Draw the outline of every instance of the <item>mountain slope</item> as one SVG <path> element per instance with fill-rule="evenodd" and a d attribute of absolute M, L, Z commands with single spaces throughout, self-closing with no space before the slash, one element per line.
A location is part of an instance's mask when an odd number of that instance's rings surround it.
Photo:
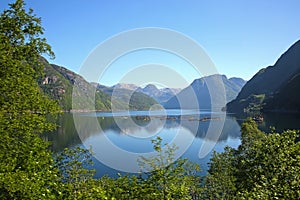
<path fill-rule="evenodd" d="M 252 79 L 248 81 L 239 94 L 236 99 L 226 105 L 229 112 L 241 113 L 246 112 L 250 113 L 270 110 L 283 110 L 288 111 L 299 110 L 298 101 L 297 99 L 299 99 L 298 94 L 295 89 L 298 89 L 299 85 L 299 78 L 297 78 L 300 71 L 300 41 L 298 41 L 289 48 L 277 61 L 274 66 L 270 66 L 266 68 L 262 69 L 252 77 Z"/>
<path fill-rule="evenodd" d="M 113 86 L 111 87 L 115 89 L 117 88 L 118 89 L 123 89 L 132 90 L 133 91 L 138 89 L 139 87 L 134 84 L 119 83 Z"/>
<path fill-rule="evenodd" d="M 292 79 L 288 81 L 289 82 L 282 87 L 281 87 L 277 93 L 273 96 L 267 99 L 266 102 L 264 106 L 264 110 L 268 111 L 268 110 L 288 112 L 300 112 L 300 93 L 297 91 L 300 91 L 300 73 L 297 73 Z"/>
<path fill-rule="evenodd" d="M 194 109 L 198 108 L 203 109 L 211 109 L 212 106 L 221 108 L 223 106 L 228 102 L 234 99 L 237 95 L 241 88 L 241 86 L 230 80 L 226 76 L 217 74 L 194 80 L 193 83 L 173 97 L 168 101 L 164 105 L 165 108 L 174 109 L 182 108 L 183 109 Z"/>
<path fill-rule="evenodd" d="M 126 84 L 124 88 L 121 84 L 112 87 L 108 87 L 98 84 L 96 84 L 97 89 L 105 93 L 114 99 L 112 101 L 115 109 L 119 107 L 115 105 L 115 101 L 123 102 L 123 105 L 128 105 L 130 110 L 149 110 L 150 107 L 157 104 L 157 102 L 152 98 L 143 93 L 132 90 L 130 90 L 138 87 L 131 84 Z M 126 89 L 129 88 L 131 88 L 130 89 Z"/>
<path fill-rule="evenodd" d="M 229 82 L 230 81 L 234 83 L 240 87 L 241 88 L 245 85 L 247 81 L 244 80 L 244 79 L 236 77 L 231 77 L 233 78 L 229 78 Z"/>
<path fill-rule="evenodd" d="M 140 92 L 141 92 L 151 97 L 157 101 L 157 102 L 161 103 L 165 102 L 175 95 L 180 91 L 180 89 L 174 88 L 166 88 L 158 89 L 155 85 L 151 84 L 148 84 L 146 87 L 142 88 L 138 88 L 137 91 Z"/>
<path fill-rule="evenodd" d="M 72 99 L 75 100 L 72 96 L 73 91 L 75 84 L 81 87 L 75 87 L 79 89 L 73 94 L 76 101 L 74 105 L 76 110 L 101 110 L 106 111 L 110 110 L 111 102 L 110 97 L 101 91 L 95 93 L 95 88 L 90 84 L 83 78 L 77 74 L 63 67 L 58 66 L 53 64 L 49 64 L 44 58 L 41 58 L 45 66 L 44 70 L 45 74 L 43 78 L 39 82 L 40 87 L 52 100 L 57 100 L 62 109 L 69 112 L 72 108 Z M 93 105 L 94 99 L 95 101 L 95 108 Z M 95 98 L 94 98 L 93 94 L 95 94 Z"/>

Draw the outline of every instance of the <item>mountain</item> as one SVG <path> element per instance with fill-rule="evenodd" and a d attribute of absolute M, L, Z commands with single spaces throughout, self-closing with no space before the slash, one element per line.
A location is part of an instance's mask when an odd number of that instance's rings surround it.
<path fill-rule="evenodd" d="M 145 94 L 150 97 L 157 101 L 160 104 L 165 102 L 175 95 L 181 91 L 181 89 L 177 88 L 166 88 L 158 89 L 155 85 L 151 84 L 146 85 L 144 88 L 138 86 L 134 84 L 123 83 L 119 83 L 111 87 L 111 88 L 116 89 L 125 89 L 134 91 L 139 92 Z M 98 87 L 100 90 L 101 85 L 99 85 Z"/>
<path fill-rule="evenodd" d="M 299 92 L 300 84 L 300 40 L 294 44 L 278 59 L 274 65 L 262 69 L 253 76 L 245 85 L 235 100 L 227 104 L 227 109 L 229 112 L 240 113 L 251 113 L 273 111 L 296 112 L 300 112 L 300 96 Z"/>
<path fill-rule="evenodd" d="M 198 79 L 194 80 L 191 84 L 169 100 L 163 105 L 165 108 L 174 109 L 182 108 L 185 109 L 198 109 L 196 108 L 205 109 L 211 109 L 212 107 L 219 108 L 223 107 L 226 103 L 234 99 L 240 91 L 244 81 L 237 78 L 231 79 L 233 80 L 227 79 L 226 75 L 221 75 L 215 74 L 217 75 L 212 75 L 208 76 Z"/>
<path fill-rule="evenodd" d="M 52 100 L 57 100 L 62 109 L 66 111 L 88 111 L 92 110 L 103 111 L 110 111 L 113 105 L 113 110 L 148 110 L 152 106 L 158 104 L 155 100 L 148 96 L 142 93 L 129 90 L 138 87 L 132 84 L 121 84 L 110 88 L 102 85 L 87 82 L 83 77 L 63 67 L 48 63 L 45 58 L 41 58 L 44 65 L 44 70 L 45 74 L 43 78 L 39 80 L 39 86 Z M 115 94 L 112 96 L 112 91 Z M 125 88 L 130 88 L 130 89 L 123 89 Z"/>
<path fill-rule="evenodd" d="M 166 88 L 158 89 L 155 85 L 151 84 L 148 84 L 146 87 L 142 88 L 138 88 L 137 91 L 141 92 L 151 97 L 157 101 L 157 102 L 161 103 L 165 102 L 178 93 L 181 89 L 173 88 Z"/>
<path fill-rule="evenodd" d="M 112 97 L 112 101 L 115 109 L 117 108 L 118 109 L 119 108 L 115 106 L 114 101 L 117 100 L 124 103 L 124 105 L 129 105 L 130 110 L 148 110 L 154 105 L 158 104 L 154 99 L 143 93 L 139 92 L 135 89 L 139 88 L 133 84 L 118 84 L 114 86 L 110 87 L 107 87 L 103 85 L 93 83 L 96 85 L 97 89 L 103 92 Z"/>
<path fill-rule="evenodd" d="M 300 95 L 298 91 L 300 91 L 300 73 L 298 73 L 293 77 L 282 87 L 281 87 L 275 95 L 266 100 L 266 102 L 264 106 L 264 110 L 268 111 L 273 110 L 273 111 L 294 112 L 300 112 Z"/>
<path fill-rule="evenodd" d="M 63 67 L 52 64 L 49 64 L 47 60 L 43 58 L 40 58 L 44 65 L 44 77 L 39 80 L 39 85 L 42 90 L 53 100 L 57 100 L 62 109 L 66 111 L 74 110 L 99 110 L 106 111 L 110 110 L 111 104 L 110 97 L 101 91 L 95 91 L 95 87 L 89 83 L 82 77 L 75 73 Z M 74 104 L 72 107 L 72 99 Z M 74 87 L 75 89 L 74 94 L 73 91 Z M 95 101 L 95 106 L 94 103 L 94 99 Z"/>
<path fill-rule="evenodd" d="M 245 85 L 247 81 L 244 80 L 244 79 L 236 77 L 231 77 L 233 78 L 229 78 L 229 81 L 233 82 L 241 88 Z"/>
<path fill-rule="evenodd" d="M 116 89 L 114 88 L 122 89 L 133 90 L 133 91 L 139 88 L 139 87 L 134 84 L 121 83 L 117 84 L 111 87 L 113 88 Z"/>

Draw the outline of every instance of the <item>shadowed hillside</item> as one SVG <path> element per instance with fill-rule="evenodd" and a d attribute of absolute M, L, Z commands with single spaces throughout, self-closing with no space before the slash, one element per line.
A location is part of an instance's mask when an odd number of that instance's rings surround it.
<path fill-rule="evenodd" d="M 270 66 L 262 69 L 257 73 L 247 83 L 243 88 L 235 100 L 227 104 L 227 109 L 229 112 L 242 113 L 253 113 L 263 111 L 278 111 L 291 112 L 300 111 L 300 97 L 299 93 L 300 77 L 299 79 L 300 71 L 300 41 L 298 41 L 289 48 L 277 61 L 274 66 Z"/>

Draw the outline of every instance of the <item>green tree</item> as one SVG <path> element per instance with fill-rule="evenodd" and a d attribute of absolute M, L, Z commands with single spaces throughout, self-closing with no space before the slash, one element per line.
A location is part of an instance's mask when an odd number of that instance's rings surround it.
<path fill-rule="evenodd" d="M 165 150 L 163 149 L 162 140 L 159 136 L 155 140 L 151 140 L 154 146 L 154 150 L 158 153 L 158 156 L 148 158 L 142 157 L 140 161 L 141 163 L 141 171 L 145 170 L 150 171 L 145 174 L 145 178 L 142 185 L 145 191 L 143 198 L 146 199 L 192 199 L 193 196 L 199 194 L 200 185 L 201 181 L 197 173 L 200 169 L 199 165 L 191 162 L 186 159 L 180 158 L 175 161 L 175 153 L 178 147 L 165 144 L 166 148 Z"/>
<path fill-rule="evenodd" d="M 174 146 L 167 145 L 166 149 L 162 148 L 162 139 L 159 137 L 151 141 L 153 142 L 154 149 L 158 154 L 158 156 L 146 158 L 142 156 L 140 160 L 141 172 L 139 175 L 127 175 L 123 176 L 119 175 L 119 178 L 115 179 L 104 176 L 97 182 L 106 192 L 108 199 L 137 200 L 141 199 L 145 200 L 168 199 L 195 199 L 200 197 L 200 185 L 201 183 L 200 176 L 196 175 L 199 170 L 199 166 L 184 159 L 179 159 L 175 161 L 174 154 L 177 148 Z M 151 172 L 143 172 L 146 170 Z"/>
<path fill-rule="evenodd" d="M 55 156 L 55 165 L 59 171 L 59 175 L 61 183 L 61 188 L 59 190 L 60 197 L 63 199 L 77 200 L 82 199 L 106 199 L 106 193 L 97 180 L 93 179 L 95 171 L 86 168 L 93 165 L 92 159 L 92 155 L 91 150 L 84 149 L 79 147 L 70 149 L 66 149 Z M 108 184 L 109 187 L 112 187 L 112 184 Z"/>
<path fill-rule="evenodd" d="M 229 199 L 227 200 L 233 199 L 236 193 L 236 187 L 235 183 L 236 179 L 235 175 L 236 169 L 234 165 L 234 156 L 235 150 L 229 147 L 225 147 L 225 152 L 221 154 L 214 152 L 214 153 L 209 164 L 210 166 L 209 170 L 209 174 L 205 178 L 205 183 L 203 193 L 204 199 Z"/>
<path fill-rule="evenodd" d="M 242 125 L 242 142 L 237 150 L 227 147 L 224 153 L 219 154 L 215 154 L 211 160 L 209 172 L 206 179 L 205 192 L 206 197 L 217 199 L 300 199 L 300 143 L 295 141 L 299 135 L 299 131 L 285 131 L 279 134 L 273 131 L 269 134 L 264 133 L 258 129 L 256 124 L 253 120 L 249 119 Z"/>
<path fill-rule="evenodd" d="M 55 199 L 55 193 L 53 192 L 57 186 L 57 179 L 56 170 L 53 166 L 52 154 L 47 150 L 48 144 L 43 141 L 38 135 L 44 131 L 49 130 L 54 128 L 54 124 L 46 121 L 46 114 L 53 114 L 59 111 L 57 105 L 46 97 L 38 87 L 37 80 L 43 73 L 43 66 L 40 61 L 41 54 L 54 55 L 45 39 L 40 37 L 43 33 L 43 29 L 41 25 L 41 20 L 34 15 L 31 9 L 27 12 L 24 7 L 24 0 L 17 0 L 15 3 L 9 4 L 9 9 L 3 11 L 0 17 L 0 106 L 0 199 Z"/>

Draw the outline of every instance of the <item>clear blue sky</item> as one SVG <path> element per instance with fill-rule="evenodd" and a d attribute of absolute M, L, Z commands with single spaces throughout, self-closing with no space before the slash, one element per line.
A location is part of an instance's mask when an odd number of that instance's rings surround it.
<path fill-rule="evenodd" d="M 171 0 L 131 0 L 125 1 L 117 0 L 26 0 L 27 6 L 33 8 L 38 17 L 42 17 L 42 24 L 45 29 L 45 36 L 56 54 L 56 59 L 49 62 L 64 66 L 76 72 L 92 50 L 100 43 L 112 36 L 120 32 L 136 28 L 149 27 L 161 27 L 175 30 L 192 38 L 200 44 L 208 54 L 215 64 L 219 72 L 230 77 L 234 76 L 249 79 L 261 68 L 273 64 L 284 51 L 295 42 L 300 39 L 300 1 L 296 0 L 263 0 L 229 0 L 225 1 L 219 0 L 204 1 L 198 0 L 183 1 Z M 10 0 L 1 0 L 0 5 L 1 11 L 6 7 Z M 108 79 L 102 83 L 109 85 L 115 82 Z M 196 78 L 191 75 L 191 79 Z"/>

